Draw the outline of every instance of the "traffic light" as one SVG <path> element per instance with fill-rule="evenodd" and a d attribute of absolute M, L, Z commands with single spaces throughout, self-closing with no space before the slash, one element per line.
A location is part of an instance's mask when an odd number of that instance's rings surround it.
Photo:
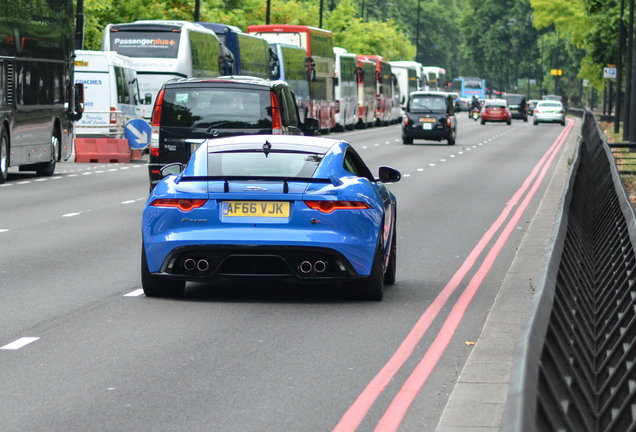
<path fill-rule="evenodd" d="M 551 75 L 554 76 L 562 76 L 562 70 L 558 69 L 551 69 Z"/>

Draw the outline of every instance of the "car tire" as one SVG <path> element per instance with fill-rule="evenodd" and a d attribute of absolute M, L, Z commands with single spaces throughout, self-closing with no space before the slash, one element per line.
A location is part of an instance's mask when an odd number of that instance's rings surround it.
<path fill-rule="evenodd" d="M 397 214 L 398 213 L 394 212 L 394 216 L 393 233 L 391 242 L 391 246 L 389 252 L 389 261 L 385 273 L 384 277 L 384 281 L 385 285 L 392 285 L 395 283 L 397 270 L 397 232 L 396 228 L 397 220 Z"/>
<path fill-rule="evenodd" d="M 60 143 L 60 139 L 57 132 L 57 128 L 54 128 L 51 137 L 51 142 L 50 153 L 51 161 L 37 165 L 36 171 L 37 175 L 46 176 L 48 177 L 53 176 L 56 166 L 57 155 Z"/>
<path fill-rule="evenodd" d="M 485 125 L 487 123 L 483 120 L 481 120 L 480 124 L 483 125 Z"/>
<path fill-rule="evenodd" d="M 381 301 L 383 297 L 384 288 L 383 259 L 384 257 L 382 245 L 382 241 L 380 240 L 377 245 L 370 274 L 359 283 L 357 296 L 359 300 Z M 380 239 L 382 238 L 382 234 L 380 234 Z"/>
<path fill-rule="evenodd" d="M 408 145 L 413 144 L 413 138 L 408 138 L 404 137 L 402 138 L 403 144 Z"/>
<path fill-rule="evenodd" d="M 527 114 L 524 118 L 524 122 L 528 122 L 528 117 Z"/>
<path fill-rule="evenodd" d="M 536 126 L 538 125 L 538 121 L 533 121 L 533 125 Z"/>
<path fill-rule="evenodd" d="M 564 120 L 562 123 L 561 121 L 561 126 L 565 126 L 566 122 Z"/>
<path fill-rule="evenodd" d="M 455 138 L 453 137 L 449 137 L 451 138 L 447 139 L 447 145 L 455 145 Z"/>
<path fill-rule="evenodd" d="M 511 125 L 511 120 L 509 120 L 505 123 L 508 125 Z"/>
<path fill-rule="evenodd" d="M 176 298 L 182 296 L 185 288 L 185 281 L 167 279 L 157 276 L 151 274 L 149 270 L 144 246 L 142 244 L 141 269 L 141 276 L 142 286 L 144 293 L 147 297 L 169 297 Z"/>
<path fill-rule="evenodd" d="M 8 135 L 6 129 L 3 126 L 0 132 L 0 185 L 6 182 L 8 175 L 9 158 Z"/>

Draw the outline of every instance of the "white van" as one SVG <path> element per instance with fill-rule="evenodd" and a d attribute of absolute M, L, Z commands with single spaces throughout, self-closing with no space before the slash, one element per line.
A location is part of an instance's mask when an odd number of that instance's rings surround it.
<path fill-rule="evenodd" d="M 81 120 L 75 123 L 75 136 L 81 138 L 124 138 L 125 126 L 128 121 L 135 119 L 143 118 L 143 110 L 151 111 L 152 107 L 140 105 L 140 97 L 136 70 L 130 58 L 111 52 L 75 50 L 75 82 L 84 84 L 85 94 L 85 110 Z"/>

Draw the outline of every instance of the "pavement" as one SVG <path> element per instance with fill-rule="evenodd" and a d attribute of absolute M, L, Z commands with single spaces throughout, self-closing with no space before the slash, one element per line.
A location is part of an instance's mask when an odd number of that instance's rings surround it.
<path fill-rule="evenodd" d="M 565 191 L 569 170 L 568 160 L 574 156 L 581 126 L 581 119 L 575 118 L 575 123 L 565 143 L 552 177 L 535 216 L 522 241 L 513 262 L 501 287 L 478 340 L 471 353 L 443 412 L 435 432 L 496 432 L 502 430 L 503 414 L 509 388 L 511 371 L 518 339 L 522 326 L 526 320 L 544 258 L 554 231 L 558 209 Z"/>

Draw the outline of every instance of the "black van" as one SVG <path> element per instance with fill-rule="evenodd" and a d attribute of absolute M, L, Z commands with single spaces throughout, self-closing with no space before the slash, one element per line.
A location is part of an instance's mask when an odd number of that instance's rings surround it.
<path fill-rule="evenodd" d="M 156 98 L 152 119 L 149 162 L 149 176 L 152 189 L 161 179 L 160 170 L 162 166 L 173 162 L 187 163 L 196 147 L 206 139 L 231 136 L 255 134 L 314 135 L 319 127 L 318 120 L 310 118 L 306 119 L 304 124 L 300 122 L 294 94 L 285 81 L 270 81 L 254 77 L 238 76 L 230 76 L 211 79 L 184 79 L 172 80 L 163 85 Z"/>
<path fill-rule="evenodd" d="M 527 122 L 528 118 L 527 106 L 525 96 L 521 94 L 506 94 L 502 96 L 508 103 L 512 119 L 521 119 Z"/>

